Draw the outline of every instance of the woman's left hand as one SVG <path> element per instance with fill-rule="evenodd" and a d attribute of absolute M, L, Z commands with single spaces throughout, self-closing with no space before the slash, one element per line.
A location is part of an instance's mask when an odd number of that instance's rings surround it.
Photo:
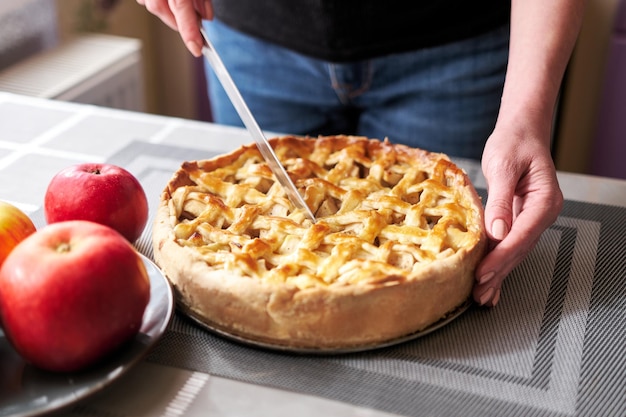
<path fill-rule="evenodd" d="M 501 129 L 497 126 L 487 143 L 483 154 L 482 167 L 488 186 L 488 197 L 485 209 L 485 223 L 491 249 L 478 267 L 476 273 L 476 284 L 473 291 L 474 298 L 480 305 L 493 306 L 499 302 L 502 283 L 505 278 L 527 255 L 533 248 L 543 232 L 554 222 L 562 209 L 563 196 L 558 183 L 548 143 L 542 136 L 549 135 L 549 131 L 540 132 L 526 131 L 512 125 L 503 124 Z"/>

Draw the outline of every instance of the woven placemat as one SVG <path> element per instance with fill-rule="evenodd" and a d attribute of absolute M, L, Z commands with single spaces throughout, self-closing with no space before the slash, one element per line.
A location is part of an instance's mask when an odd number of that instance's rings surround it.
<path fill-rule="evenodd" d="M 395 346 L 366 352 L 324 356 L 295 354 L 258 349 L 226 340 L 199 327 L 180 313 L 176 314 L 164 336 L 146 359 L 152 362 L 322 397 L 408 416 L 445 415 L 621 416 L 626 415 L 626 247 L 626 208 L 567 201 L 560 217 L 544 234 L 531 254 L 505 281 L 501 303 L 494 310 L 473 307 L 448 325 L 424 337 Z M 109 161 L 129 168 L 138 176 L 151 199 L 151 214 L 158 203 L 158 195 L 182 161 L 210 157 L 194 150 L 137 141 L 113 156 Z M 138 249 L 148 257 L 152 256 L 150 223 L 137 243 Z"/>

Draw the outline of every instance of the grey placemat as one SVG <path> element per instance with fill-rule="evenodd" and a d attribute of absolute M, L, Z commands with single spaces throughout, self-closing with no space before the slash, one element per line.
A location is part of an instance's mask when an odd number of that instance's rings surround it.
<path fill-rule="evenodd" d="M 447 326 L 423 338 L 396 346 L 368 352 L 323 357 L 281 353 L 253 348 L 225 340 L 200 328 L 180 314 L 176 314 L 167 332 L 147 359 L 153 362 L 318 396 L 408 416 L 456 415 L 473 416 L 495 415 L 574 416 L 626 416 L 626 247 L 626 208 L 567 201 L 559 219 L 543 236 L 532 253 L 505 281 L 502 300 L 496 309 L 473 308 Z M 151 144 L 137 141 L 108 161 L 128 167 L 138 176 L 150 196 L 157 196 L 183 160 L 199 158 L 196 150 Z M 150 223 L 136 247 L 148 256 L 152 256 Z M 151 201 L 151 213 L 159 200 L 154 197 Z"/>

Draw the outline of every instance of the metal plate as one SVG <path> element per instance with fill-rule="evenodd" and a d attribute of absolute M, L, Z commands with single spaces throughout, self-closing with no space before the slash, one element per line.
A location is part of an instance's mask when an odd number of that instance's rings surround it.
<path fill-rule="evenodd" d="M 381 342 L 347 347 L 312 348 L 284 345 L 247 337 L 232 333 L 207 323 L 184 306 L 179 303 L 177 307 L 181 312 L 199 326 L 226 339 L 252 347 L 259 348 L 288 353 L 309 354 L 328 355 L 360 352 L 388 347 L 414 340 L 427 335 L 445 326 L 459 317 L 470 308 L 473 303 L 470 299 L 448 314 L 444 318 L 424 329 L 404 336 Z"/>
<path fill-rule="evenodd" d="M 140 361 L 165 331 L 174 311 L 173 294 L 170 285 L 157 266 L 141 254 L 149 276 L 151 285 L 151 293 L 139 333 L 128 344 L 96 366 L 81 372 L 65 373 L 54 373 L 41 370 L 25 362 L 12 347 L 0 329 L 0 416 L 33 416 L 60 410 L 88 397 L 106 387 L 125 373 Z"/>

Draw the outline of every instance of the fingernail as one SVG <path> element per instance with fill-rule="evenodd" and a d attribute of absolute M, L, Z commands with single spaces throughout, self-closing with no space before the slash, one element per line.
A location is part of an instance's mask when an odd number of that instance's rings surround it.
<path fill-rule="evenodd" d="M 508 227 L 505 221 L 501 219 L 497 219 L 493 221 L 491 229 L 491 233 L 494 238 L 498 240 L 503 240 L 506 236 L 508 232 Z"/>
<path fill-rule="evenodd" d="M 495 276 L 495 272 L 494 271 L 490 271 L 490 272 L 484 274 L 478 278 L 478 282 L 479 284 L 483 284 L 489 281 Z"/>
<path fill-rule="evenodd" d="M 493 308 L 499 302 L 501 293 L 501 289 L 499 287 L 497 290 L 496 288 L 495 294 L 494 294 L 490 304 Z"/>
<path fill-rule="evenodd" d="M 197 57 L 201 56 L 202 52 L 201 50 L 202 48 L 200 44 L 196 42 L 192 41 L 190 41 L 186 43 L 186 45 L 187 49 L 196 57 Z"/>
<path fill-rule="evenodd" d="M 495 288 L 491 287 L 490 287 L 480 296 L 479 301 L 480 305 L 486 305 L 492 298 L 493 297 L 496 290 Z"/>

